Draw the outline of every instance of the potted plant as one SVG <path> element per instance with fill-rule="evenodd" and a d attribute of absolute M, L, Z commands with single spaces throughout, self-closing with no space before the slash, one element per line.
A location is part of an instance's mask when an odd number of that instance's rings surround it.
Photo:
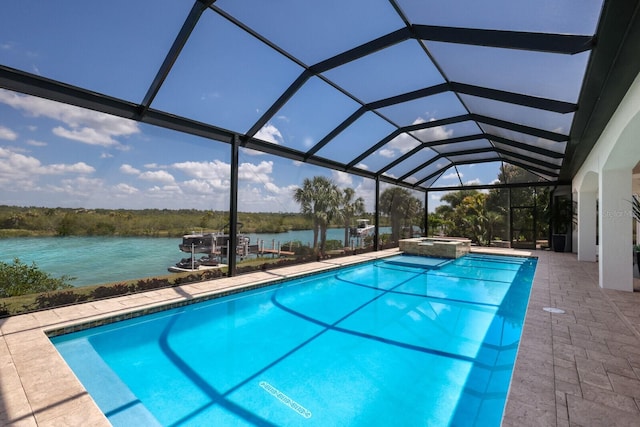
<path fill-rule="evenodd" d="M 565 250 L 567 239 L 572 226 L 577 222 L 577 212 L 576 205 L 577 203 L 568 198 L 559 197 L 553 207 L 552 212 L 552 224 L 554 232 L 552 235 L 552 244 L 554 252 L 564 252 Z"/>

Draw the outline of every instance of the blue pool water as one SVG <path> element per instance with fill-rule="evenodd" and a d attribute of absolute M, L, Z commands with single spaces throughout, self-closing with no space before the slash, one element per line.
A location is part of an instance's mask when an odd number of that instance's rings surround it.
<path fill-rule="evenodd" d="M 285 282 L 271 286 L 53 338 L 54 344 L 113 425 L 218 426 L 370 426 L 375 425 L 438 426 L 455 425 L 496 426 L 500 424 L 537 260 L 529 258 L 468 255 L 454 261 L 403 255 Z"/>

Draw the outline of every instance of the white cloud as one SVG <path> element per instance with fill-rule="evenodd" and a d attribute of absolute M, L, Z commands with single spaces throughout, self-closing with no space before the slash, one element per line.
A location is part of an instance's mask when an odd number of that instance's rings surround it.
<path fill-rule="evenodd" d="M 79 162 L 74 164 L 54 164 L 42 167 L 43 174 L 56 174 L 54 175 L 70 173 L 85 174 L 90 174 L 95 172 L 95 168 L 92 167 L 83 162 Z"/>
<path fill-rule="evenodd" d="M 479 178 L 475 178 L 475 179 L 470 180 L 466 182 L 465 181 L 465 185 L 480 185 L 482 183 L 480 179 Z"/>
<path fill-rule="evenodd" d="M 425 142 L 429 142 L 451 138 L 453 134 L 453 129 L 447 129 L 443 126 L 422 129 L 411 132 L 411 134 L 405 133 L 399 135 L 392 140 L 382 149 L 378 151 L 378 154 L 386 158 L 393 158 L 407 153 L 420 145 L 420 141 Z M 412 124 L 419 124 L 429 122 L 419 116 Z M 434 121 L 433 119 L 428 121 Z"/>
<path fill-rule="evenodd" d="M 341 188 L 350 187 L 353 183 L 353 179 L 351 175 L 345 172 L 337 171 L 333 170 L 332 172 L 331 170 L 332 178 L 332 179 L 337 186 Z"/>
<path fill-rule="evenodd" d="M 165 171 L 161 170 L 159 171 L 147 171 L 139 174 L 139 178 L 143 180 L 149 181 L 153 181 L 168 184 L 175 184 L 175 178 L 169 173 Z"/>
<path fill-rule="evenodd" d="M 103 192 L 103 181 L 98 178 L 92 178 L 81 176 L 80 177 L 68 179 L 64 179 L 58 184 L 51 184 L 47 186 L 47 191 L 84 198 L 92 197 L 94 194 Z"/>
<path fill-rule="evenodd" d="M 23 147 L 17 146 L 4 146 L 4 149 L 14 153 L 29 153 L 31 152 L 27 149 Z"/>
<path fill-rule="evenodd" d="M 397 155 L 396 154 L 394 150 L 386 149 L 381 149 L 379 152 L 379 153 L 382 157 L 389 158 L 393 158 Z"/>
<path fill-rule="evenodd" d="M 244 154 L 252 156 L 261 156 L 265 154 L 265 153 L 258 150 L 251 149 L 244 147 L 240 147 L 240 150 L 242 154 Z"/>
<path fill-rule="evenodd" d="M 386 148 L 380 151 L 380 155 L 384 151 L 388 152 L 384 157 L 396 157 L 395 151 L 400 154 L 404 154 L 410 151 L 419 145 L 421 143 L 406 133 L 404 133 L 399 135 L 392 140 L 385 146 Z"/>
<path fill-rule="evenodd" d="M 273 183 L 269 182 L 268 182 L 264 184 L 264 188 L 270 193 L 275 194 L 280 194 L 282 193 L 282 189 Z M 288 186 L 287 189 L 288 191 Z"/>
<path fill-rule="evenodd" d="M 266 191 L 262 188 L 256 186 L 248 187 L 239 194 L 239 204 L 243 210 L 256 212 L 273 211 L 295 211 L 299 210 L 299 206 L 292 201 L 291 193 L 294 191 L 287 188 L 278 188 L 273 185 L 265 185 Z"/>
<path fill-rule="evenodd" d="M 131 195 L 139 193 L 138 189 L 132 186 L 125 183 L 121 183 L 114 186 L 115 191 L 118 193 L 126 195 Z"/>
<path fill-rule="evenodd" d="M 193 179 L 183 182 L 181 186 L 185 193 L 194 194 L 210 194 L 215 190 L 213 186 L 208 182 L 204 180 Z"/>
<path fill-rule="evenodd" d="M 98 132 L 96 129 L 85 127 L 77 129 L 68 129 L 61 126 L 57 126 L 51 130 L 56 135 L 68 139 L 86 143 L 90 145 L 94 145 L 106 147 L 116 147 L 120 145 L 120 143 L 107 134 Z"/>
<path fill-rule="evenodd" d="M 148 190 L 148 194 L 153 197 L 162 198 L 164 199 L 172 197 L 183 194 L 181 188 L 176 185 L 166 185 L 161 187 L 159 186 L 154 186 Z"/>
<path fill-rule="evenodd" d="M 0 139 L 8 140 L 13 141 L 17 139 L 18 136 L 19 135 L 10 129 L 4 126 L 0 126 Z"/>
<path fill-rule="evenodd" d="M 450 173 L 445 175 L 444 175 L 440 178 L 445 179 L 456 179 L 458 178 L 458 174 L 459 175 L 461 179 L 463 175 L 460 172 L 460 174 L 453 172 Z"/>
<path fill-rule="evenodd" d="M 128 164 L 122 164 L 119 169 L 121 173 L 132 175 L 137 175 L 141 173 L 141 171 Z"/>
<path fill-rule="evenodd" d="M 263 184 L 271 181 L 271 175 L 273 171 L 273 161 L 263 161 L 258 164 L 248 163 L 241 163 L 239 166 L 238 175 L 240 180 Z"/>
<path fill-rule="evenodd" d="M 190 177 L 209 181 L 222 180 L 228 180 L 230 176 L 230 165 L 219 160 L 215 160 L 211 162 L 199 162 L 191 161 L 176 163 L 169 166 L 169 168 L 175 169 Z"/>
<path fill-rule="evenodd" d="M 39 176 L 50 175 L 79 174 L 92 174 L 96 169 L 83 162 L 79 162 L 74 164 L 59 164 L 43 165 L 37 158 L 17 153 L 0 147 L 0 183 L 14 185 L 26 185 L 27 182 L 35 182 Z"/>
<path fill-rule="evenodd" d="M 413 184 L 417 182 L 418 180 L 415 176 L 411 176 L 407 178 L 404 180 L 408 183 Z"/>
<path fill-rule="evenodd" d="M 272 123 L 268 123 L 264 126 L 256 133 L 255 138 L 263 140 L 272 143 L 276 144 L 280 144 L 284 141 L 281 133 Z"/>
<path fill-rule="evenodd" d="M 358 184 L 354 188 L 356 192 L 356 197 L 362 197 L 365 202 L 365 210 L 368 212 L 374 212 L 375 197 L 375 193 L 376 189 L 375 181 L 371 179 L 361 179 Z"/>
<path fill-rule="evenodd" d="M 417 130 L 412 133 L 422 141 L 426 142 L 437 141 L 451 138 L 453 134 L 453 129 L 448 130 L 444 126 L 440 126 L 436 127 L 428 128 Z"/>
<path fill-rule="evenodd" d="M 38 159 L 11 151 L 0 147 L 0 183 L 3 187 L 24 186 L 26 182 L 36 181 L 36 175 L 40 175 L 42 169 L 42 165 Z"/>
<path fill-rule="evenodd" d="M 61 137 L 88 144 L 123 149 L 127 149 L 115 138 L 126 137 L 140 132 L 137 122 L 126 119 L 70 105 L 58 103 L 53 101 L 28 95 L 20 95 L 0 88 L 0 102 L 35 117 L 47 117 L 62 122 L 66 126 L 58 126 L 53 129 L 53 133 Z"/>
<path fill-rule="evenodd" d="M 39 147 L 43 147 L 49 145 L 45 142 L 39 141 L 31 139 L 30 139 L 25 142 L 29 145 Z"/>

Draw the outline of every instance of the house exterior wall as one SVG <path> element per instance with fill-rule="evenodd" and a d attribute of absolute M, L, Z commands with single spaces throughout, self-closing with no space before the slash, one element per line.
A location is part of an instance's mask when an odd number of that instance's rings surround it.
<path fill-rule="evenodd" d="M 640 75 L 638 75 L 582 166 L 572 181 L 573 191 L 578 194 L 578 200 L 586 200 L 589 207 L 593 205 L 593 195 L 597 193 L 599 245 L 597 249 L 599 265 L 599 275 L 600 287 L 621 290 L 633 291 L 633 275 L 632 246 L 631 185 L 632 169 L 640 159 Z M 581 206 L 578 206 L 578 241 L 584 244 L 578 244 L 578 259 L 590 260 L 591 242 L 595 242 L 595 228 L 591 226 L 580 227 Z M 594 193 L 593 172 L 597 175 L 597 188 Z M 589 225 L 594 222 L 586 216 L 585 223 Z"/>

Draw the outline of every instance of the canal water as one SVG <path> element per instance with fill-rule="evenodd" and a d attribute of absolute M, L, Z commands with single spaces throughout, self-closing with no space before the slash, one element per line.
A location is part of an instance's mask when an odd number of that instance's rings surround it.
<path fill-rule="evenodd" d="M 17 257 L 21 262 L 31 265 L 34 261 L 38 268 L 55 277 L 66 275 L 76 278 L 69 283 L 75 286 L 82 286 L 135 279 L 169 274 L 167 268 L 187 255 L 177 248 L 182 238 L 104 237 L 47 237 L 45 238 L 14 238 L 0 239 L 0 261 L 10 263 Z M 251 244 L 256 244 L 263 239 L 265 248 L 291 241 L 298 241 L 311 246 L 313 235 L 311 229 L 273 234 L 248 234 Z M 344 240 L 344 229 L 329 229 L 327 235 L 327 240 Z M 390 233 L 390 228 L 381 226 L 380 233 Z"/>

